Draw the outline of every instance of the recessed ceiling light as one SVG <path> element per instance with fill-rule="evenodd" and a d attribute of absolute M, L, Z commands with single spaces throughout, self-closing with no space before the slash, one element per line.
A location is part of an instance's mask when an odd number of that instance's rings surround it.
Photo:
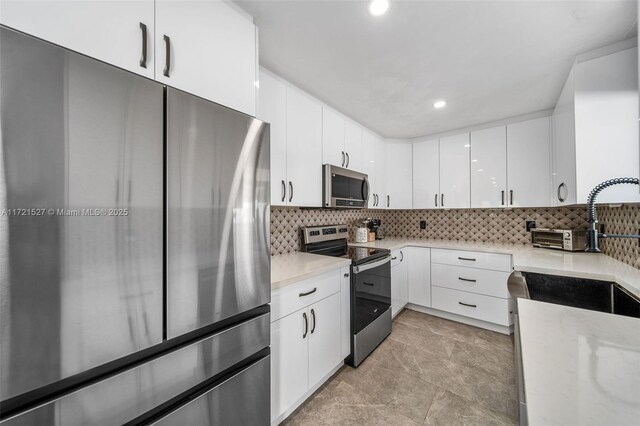
<path fill-rule="evenodd" d="M 446 106 L 446 101 L 442 100 L 435 102 L 433 105 L 434 108 L 442 108 Z"/>
<path fill-rule="evenodd" d="M 387 12 L 387 11 L 389 7 L 389 0 L 371 0 L 368 7 L 369 11 L 370 14 L 374 16 L 378 16 L 382 15 Z"/>

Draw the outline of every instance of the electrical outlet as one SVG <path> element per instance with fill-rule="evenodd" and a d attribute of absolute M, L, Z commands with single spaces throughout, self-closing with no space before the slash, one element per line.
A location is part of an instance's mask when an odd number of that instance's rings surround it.
<path fill-rule="evenodd" d="M 420 223 L 420 229 L 425 230 L 427 227 L 427 221 L 425 220 L 421 220 Z"/>
<path fill-rule="evenodd" d="M 536 228 L 536 222 L 534 221 L 526 221 L 526 229 L 528 233 L 529 231 L 530 233 L 531 229 Z"/>

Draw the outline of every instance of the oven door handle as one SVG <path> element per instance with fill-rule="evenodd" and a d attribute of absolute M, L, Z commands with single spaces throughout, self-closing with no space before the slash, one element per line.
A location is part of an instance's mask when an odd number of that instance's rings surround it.
<path fill-rule="evenodd" d="M 392 255 L 388 255 L 380 260 L 360 265 L 356 266 L 353 267 L 353 273 L 356 274 L 384 265 L 386 263 L 390 262 L 391 256 Z"/>

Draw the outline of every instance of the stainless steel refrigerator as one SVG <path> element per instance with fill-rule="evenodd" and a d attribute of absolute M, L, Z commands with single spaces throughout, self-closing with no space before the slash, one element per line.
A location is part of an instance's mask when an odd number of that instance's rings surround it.
<path fill-rule="evenodd" d="M 269 125 L 254 118 L 0 26 L 0 420 L 3 425 L 34 424 L 75 425 L 100 424 L 269 424 L 269 319 L 270 283 L 269 216 Z"/>

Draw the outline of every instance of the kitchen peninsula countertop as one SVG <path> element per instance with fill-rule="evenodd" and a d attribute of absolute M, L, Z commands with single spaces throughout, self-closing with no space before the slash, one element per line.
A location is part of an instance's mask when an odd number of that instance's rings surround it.
<path fill-rule="evenodd" d="M 528 421 L 532 425 L 566 425 L 570 424 L 591 425 L 626 425 L 637 424 L 640 417 L 640 319 L 633 318 L 524 299 L 518 299 L 518 310 L 525 395 Z"/>
<path fill-rule="evenodd" d="M 603 254 L 579 252 L 570 252 L 541 248 L 535 248 L 529 245 L 517 245 L 490 243 L 475 243 L 459 241 L 441 240 L 427 240 L 392 238 L 389 238 L 368 243 L 353 243 L 349 245 L 383 248 L 394 250 L 409 246 L 476 251 L 507 254 L 512 255 L 514 270 L 519 271 L 599 280 L 615 282 L 637 297 L 640 297 L 640 270 L 623 263 Z"/>

